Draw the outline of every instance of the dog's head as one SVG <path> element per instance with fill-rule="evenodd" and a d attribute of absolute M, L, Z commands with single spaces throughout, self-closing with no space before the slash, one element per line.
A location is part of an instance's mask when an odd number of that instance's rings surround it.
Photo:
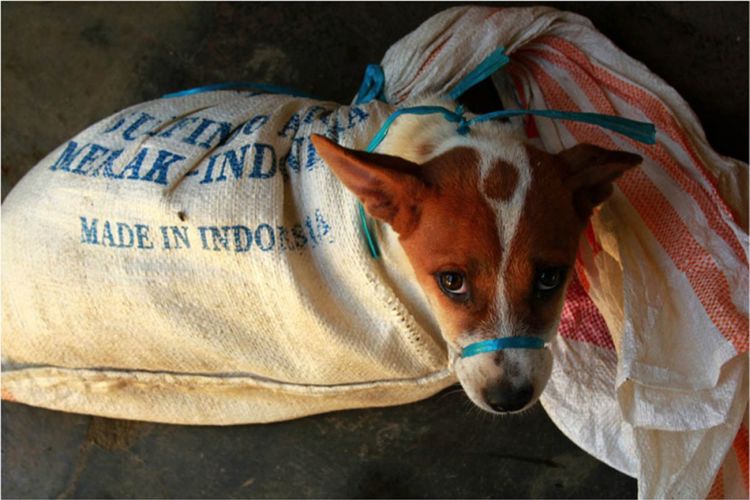
<path fill-rule="evenodd" d="M 612 192 L 614 180 L 642 160 L 639 156 L 583 144 L 552 156 L 529 145 L 507 124 L 486 123 L 474 127 L 468 135 L 460 136 L 441 116 L 431 120 L 407 118 L 399 129 L 392 129 L 380 149 L 390 154 L 376 154 L 346 149 L 320 136 L 312 137 L 317 151 L 344 185 L 360 199 L 369 215 L 387 223 L 396 231 L 448 344 L 459 353 L 466 346 L 482 340 L 518 336 L 534 336 L 549 341 L 556 332 L 565 290 L 572 271 L 580 236 L 594 207 L 604 201 Z M 457 377 L 472 401 L 489 412 L 515 412 L 530 406 L 542 393 L 551 372 L 552 360 L 550 350 L 546 349 L 507 349 L 459 359 L 456 364 Z"/>

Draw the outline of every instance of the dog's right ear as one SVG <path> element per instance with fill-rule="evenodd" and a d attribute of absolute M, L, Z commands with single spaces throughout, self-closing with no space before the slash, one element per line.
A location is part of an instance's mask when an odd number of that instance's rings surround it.
<path fill-rule="evenodd" d="M 593 208 L 607 199 L 613 193 L 613 183 L 628 170 L 640 164 L 644 159 L 639 155 L 622 151 L 611 150 L 584 143 L 563 151 L 557 155 L 564 165 L 563 179 L 565 183 L 572 192 L 575 208 L 581 218 L 586 219 L 591 215 Z"/>
<path fill-rule="evenodd" d="M 427 191 L 427 185 L 418 177 L 419 165 L 398 157 L 373 153 L 369 153 L 345 148 L 320 135 L 312 135 L 311 140 L 317 152 L 346 187 L 356 195 L 370 215 L 386 222 L 401 236 L 405 236 L 415 228 L 419 221 L 420 203 Z"/>

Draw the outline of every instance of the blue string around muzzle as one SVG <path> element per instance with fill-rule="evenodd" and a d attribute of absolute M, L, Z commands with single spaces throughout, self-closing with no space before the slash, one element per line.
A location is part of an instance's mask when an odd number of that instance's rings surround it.
<path fill-rule="evenodd" d="M 496 338 L 473 343 L 463 348 L 461 354 L 461 358 L 466 358 L 484 353 L 498 351 L 506 349 L 540 349 L 544 348 L 544 342 L 541 338 L 526 336 L 514 336 L 510 337 Z"/>

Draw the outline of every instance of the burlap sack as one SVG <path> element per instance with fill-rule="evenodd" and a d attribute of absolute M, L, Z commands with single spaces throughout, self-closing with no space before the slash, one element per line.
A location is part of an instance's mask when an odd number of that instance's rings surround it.
<path fill-rule="evenodd" d="M 2 208 L 3 386 L 7 398 L 43 407 L 115 417 L 177 423 L 220 424 L 274 421 L 337 409 L 406 403 L 429 396 L 453 382 L 438 331 L 425 329 L 390 287 L 380 262 L 372 260 L 359 231 L 356 202 L 318 157 L 308 138 L 313 133 L 323 134 L 353 148 L 363 148 L 393 107 L 379 103 L 352 107 L 276 95 L 223 91 L 156 100 L 129 108 L 85 130 L 46 157 L 12 190 Z"/>
<path fill-rule="evenodd" d="M 380 103 L 351 107 L 278 96 L 217 92 L 145 103 L 99 123 L 53 152 L 18 185 L 3 205 L 3 389 L 5 398 L 57 409 L 181 423 L 225 423 L 271 421 L 341 408 L 396 404 L 423 398 L 453 382 L 447 356 L 436 329 L 414 315 L 408 296 L 394 296 L 392 263 L 372 261 L 359 231 L 355 204 L 309 148 L 309 133 L 323 133 L 349 147 L 364 148 L 393 107 Z M 748 344 L 747 165 L 712 151 L 692 111 L 673 89 L 639 63 L 617 49 L 582 17 L 546 8 L 508 9 L 459 7 L 436 16 L 389 49 L 383 61 L 386 101 L 402 107 L 426 95 L 445 94 L 494 49 L 505 46 L 512 63 L 494 78 L 505 106 L 599 112 L 654 122 L 658 144 L 648 147 L 594 126 L 541 119 L 524 120 L 531 141 L 553 153 L 582 141 L 635 152 L 646 158 L 643 165 L 622 177 L 614 195 L 594 217 L 580 248 L 576 277 L 569 289 L 558 338 L 554 341 L 555 367 L 542 403 L 559 428 L 586 451 L 639 480 L 640 497 L 747 496 L 747 358 Z"/>

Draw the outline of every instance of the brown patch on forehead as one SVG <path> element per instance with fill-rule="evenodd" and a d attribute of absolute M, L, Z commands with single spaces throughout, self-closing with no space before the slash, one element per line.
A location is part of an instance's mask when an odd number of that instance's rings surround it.
<path fill-rule="evenodd" d="M 486 195 L 492 199 L 499 201 L 506 201 L 510 199 L 515 191 L 518 183 L 518 171 L 514 166 L 501 160 L 497 160 L 484 181 L 484 191 Z"/>
<path fill-rule="evenodd" d="M 430 156 L 434 152 L 435 148 L 433 144 L 428 142 L 424 142 L 417 147 L 417 151 L 421 158 L 426 158 Z"/>
<path fill-rule="evenodd" d="M 422 166 L 420 177 L 432 188 L 420 207 L 421 213 L 418 227 L 401 242 L 415 269 L 423 287 L 435 300 L 444 312 L 443 334 L 450 339 L 486 320 L 495 300 L 497 277 L 502 251 L 499 238 L 495 213 L 481 192 L 480 154 L 472 148 L 460 147 L 451 150 L 429 161 Z M 471 287 L 471 300 L 466 303 L 458 303 L 441 293 L 435 278 L 435 273 L 448 270 L 459 270 L 465 272 Z"/>
<path fill-rule="evenodd" d="M 584 225 L 575 212 L 570 190 L 564 186 L 560 170 L 563 166 L 556 157 L 527 146 L 532 179 L 520 219 L 509 250 L 504 290 L 513 318 L 534 330 L 542 331 L 556 320 L 563 295 L 561 291 L 549 300 L 535 300 L 533 296 L 535 275 L 537 270 L 545 267 L 572 266 L 577 252 L 579 238 Z"/>

